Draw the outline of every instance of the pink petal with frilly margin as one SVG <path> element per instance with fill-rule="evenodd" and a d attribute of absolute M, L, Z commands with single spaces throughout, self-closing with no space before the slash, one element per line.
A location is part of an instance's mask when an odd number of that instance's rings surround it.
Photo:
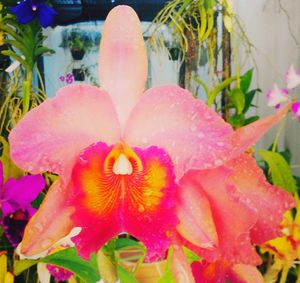
<path fill-rule="evenodd" d="M 199 171 L 190 171 L 183 177 L 179 184 L 182 189 L 193 187 L 196 190 L 201 190 L 206 196 L 210 204 L 213 219 L 212 220 L 215 224 L 216 229 L 218 236 L 218 245 L 210 248 L 204 249 L 188 244 L 190 248 L 199 254 L 199 256 L 204 258 L 211 262 L 221 259 L 234 263 L 239 263 L 256 264 L 260 263 L 260 258 L 256 253 L 250 238 L 250 230 L 254 225 L 256 221 L 252 211 L 234 194 L 235 190 L 233 186 L 227 184 L 228 177 L 232 171 L 223 167 L 215 169 Z"/>
<path fill-rule="evenodd" d="M 251 230 L 251 238 L 254 243 L 261 244 L 266 241 L 279 236 L 281 234 L 280 229 L 280 224 L 283 218 L 283 215 L 285 211 L 295 206 L 293 198 L 290 194 L 279 188 L 273 186 L 267 182 L 262 170 L 258 167 L 254 158 L 246 154 L 244 154 L 225 165 L 233 169 L 232 173 L 228 178 L 229 183 L 236 187 L 235 195 L 246 205 L 253 211 L 254 218 L 257 218 L 257 222 Z"/>
<path fill-rule="evenodd" d="M 53 99 L 49 99 L 29 112 L 16 126 L 12 131 L 9 137 L 11 148 L 11 157 L 18 166 L 31 173 L 37 173 L 45 171 L 68 175 L 75 159 L 84 148 L 97 141 L 101 140 L 111 144 L 116 142 L 120 137 L 120 130 L 113 104 L 107 93 L 96 87 L 85 85 L 72 85 L 60 89 L 57 94 Z"/>

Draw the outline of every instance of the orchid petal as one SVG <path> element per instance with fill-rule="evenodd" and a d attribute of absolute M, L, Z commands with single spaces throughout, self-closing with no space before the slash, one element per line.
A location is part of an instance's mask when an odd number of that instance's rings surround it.
<path fill-rule="evenodd" d="M 147 58 L 145 45 L 142 34 L 140 21 L 133 9 L 128 6 L 118 6 L 111 11 L 108 15 L 104 25 L 104 29 L 100 47 L 99 72 L 101 85 L 110 95 L 116 107 L 121 125 L 124 125 L 129 113 L 137 101 L 139 97 L 143 92 L 147 77 Z"/>
<path fill-rule="evenodd" d="M 286 74 L 286 78 L 287 88 L 290 89 L 297 87 L 300 83 L 300 73 L 295 71 L 294 67 L 295 66 L 291 65 Z"/>
<path fill-rule="evenodd" d="M 232 138 L 233 147 L 233 151 L 228 159 L 229 160 L 235 156 L 236 157 L 240 155 L 250 147 L 256 143 L 268 130 L 282 119 L 287 113 L 290 109 L 292 103 L 288 103 L 287 105 L 275 113 L 274 115 L 266 117 L 241 128 L 240 128 L 233 133 Z"/>
<path fill-rule="evenodd" d="M 183 179 L 180 184 L 181 188 L 178 189 L 177 194 L 176 202 L 177 210 L 177 215 L 180 222 L 176 228 L 179 233 L 183 238 L 187 239 L 196 246 L 204 248 L 211 248 L 218 245 L 218 237 L 213 219 L 211 208 L 209 202 L 207 198 L 203 191 L 198 188 L 194 186 L 190 186 L 186 179 Z"/>
<path fill-rule="evenodd" d="M 273 88 L 274 89 L 269 90 L 267 96 L 268 102 L 268 106 L 272 107 L 276 107 L 282 103 L 284 103 L 288 101 L 289 100 L 288 91 L 287 89 L 279 89 L 277 85 L 275 84 Z"/>
<path fill-rule="evenodd" d="M 19 4 L 10 8 L 12 13 L 14 13 L 17 17 L 19 23 L 24 24 L 31 22 L 34 19 L 35 15 L 32 9 L 31 1 L 21 1 Z"/>
<path fill-rule="evenodd" d="M 182 249 L 179 245 L 175 244 L 174 246 L 173 244 L 173 248 L 171 256 L 171 270 L 176 283 L 177 282 L 194 283 L 195 281 L 192 272 L 191 267 Z"/>
<path fill-rule="evenodd" d="M 239 198 L 234 195 L 235 188 L 226 183 L 232 170 L 222 167 L 216 169 L 197 171 L 191 171 L 186 174 L 180 182 L 180 186 L 184 188 L 188 186 L 189 190 L 192 187 L 198 190 L 202 190 L 209 201 L 213 218 L 218 235 L 218 246 L 207 249 L 202 249 L 192 245 L 191 249 L 198 253 L 200 257 L 202 257 L 210 261 L 214 261 L 218 259 L 228 260 L 230 262 L 240 262 L 252 264 L 256 264 L 260 263 L 260 258 L 255 252 L 255 250 L 251 243 L 250 234 L 250 230 L 256 222 L 252 212 L 247 206 L 243 204 Z"/>
<path fill-rule="evenodd" d="M 231 264 L 225 261 L 220 261 L 209 263 L 204 261 L 202 262 L 193 262 L 192 267 L 193 273 L 197 283 L 213 283 L 220 282 L 242 283 L 263 283 L 264 281 L 262 276 L 255 266 L 248 265 L 242 264 L 231 265 Z"/>
<path fill-rule="evenodd" d="M 67 201 L 69 196 L 69 190 L 61 185 L 61 181 L 56 181 L 50 188 L 38 211 L 30 220 L 25 230 L 21 248 L 21 253 L 27 256 L 32 256 L 41 253 L 49 248 L 60 239 L 68 235 L 74 226 L 70 218 L 74 209 L 68 205 Z"/>
<path fill-rule="evenodd" d="M 20 121 L 12 131 L 9 137 L 11 148 L 11 156 L 17 165 L 27 171 L 35 174 L 44 171 L 50 171 L 67 177 L 75 159 L 84 148 L 99 140 L 105 141 L 109 144 L 115 143 L 120 137 L 120 133 L 119 126 L 114 108 L 109 96 L 105 92 L 100 90 L 96 87 L 85 85 L 70 85 L 59 90 L 55 98 L 46 100 L 44 103 L 33 109 Z"/>
<path fill-rule="evenodd" d="M 36 14 L 43 28 L 45 28 L 49 26 L 53 23 L 54 19 L 54 17 L 57 13 L 55 10 L 43 3 L 40 3 L 38 6 L 37 13 L 38 14 Z"/>
<path fill-rule="evenodd" d="M 264 281 L 262 274 L 261 274 L 255 266 L 248 265 L 242 264 L 237 264 L 233 266 L 232 269 L 234 273 L 238 278 L 244 282 L 251 283 L 263 283 Z M 234 281 L 230 281 L 233 283 L 234 283 Z"/>
<path fill-rule="evenodd" d="M 280 235 L 280 224 L 283 218 L 283 213 L 295 205 L 294 201 L 291 195 L 285 191 L 279 188 L 273 186 L 268 183 L 261 169 L 257 165 L 255 159 L 246 154 L 244 154 L 225 165 L 234 170 L 232 172 L 229 178 L 228 182 L 236 187 L 235 195 L 237 195 L 241 201 L 251 209 L 253 210 L 253 214 L 257 216 L 257 222 L 251 230 L 251 238 L 254 243 L 259 244 L 276 237 Z"/>
<path fill-rule="evenodd" d="M 225 123 L 223 119 L 201 101 L 196 99 L 187 91 L 177 86 L 159 86 L 146 91 L 132 112 L 127 123 L 125 132 L 124 139 L 129 145 L 144 147 L 155 145 L 165 149 L 172 159 L 175 167 L 175 174 L 178 180 L 187 171 L 191 169 L 203 169 L 218 166 L 222 164 L 222 160 L 227 156 L 231 146 L 231 142 L 230 138 L 233 131 L 230 125 Z"/>
<path fill-rule="evenodd" d="M 72 172 L 73 190 L 71 203 L 76 209 L 72 218 L 76 226 L 82 227 L 82 232 L 73 239 L 81 256 L 88 258 L 91 252 L 99 249 L 106 241 L 124 231 L 141 240 L 147 246 L 147 255 L 146 260 L 153 260 L 163 257 L 169 245 L 168 233 L 177 223 L 174 208 L 173 195 L 176 189 L 171 161 L 164 151 L 156 147 L 150 147 L 146 149 L 131 148 L 121 143 L 113 147 L 100 142 L 91 146 L 81 154 Z M 118 161 L 120 156 L 127 158 L 131 165 L 131 171 L 116 171 L 114 164 Z"/>
<path fill-rule="evenodd" d="M 298 119 L 300 123 L 300 101 L 296 101 L 298 102 L 293 103 L 292 107 L 291 107 L 293 115 L 294 118 L 298 118 Z"/>

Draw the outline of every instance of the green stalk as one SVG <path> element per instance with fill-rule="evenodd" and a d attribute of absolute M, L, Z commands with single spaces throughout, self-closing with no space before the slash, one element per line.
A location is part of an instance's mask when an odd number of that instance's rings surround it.
<path fill-rule="evenodd" d="M 281 132 L 283 129 L 287 120 L 287 117 L 289 116 L 286 115 L 283 120 L 282 120 L 280 125 L 277 131 L 273 144 L 272 148 L 272 152 L 275 152 L 278 144 L 278 142 Z"/>
<path fill-rule="evenodd" d="M 22 88 L 23 94 L 23 113 L 21 114 L 25 115 L 28 112 L 29 108 L 31 92 L 32 78 L 32 71 L 31 71 L 27 73 L 27 77 L 25 81 L 24 80 Z"/>

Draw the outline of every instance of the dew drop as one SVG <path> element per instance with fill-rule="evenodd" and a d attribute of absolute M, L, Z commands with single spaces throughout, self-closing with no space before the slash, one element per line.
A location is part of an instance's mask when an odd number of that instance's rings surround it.
<path fill-rule="evenodd" d="M 190 130 L 193 132 L 195 132 L 197 129 L 196 125 L 192 124 L 194 125 L 191 125 Z"/>
<path fill-rule="evenodd" d="M 216 142 L 217 146 L 222 147 L 224 146 L 224 142 L 217 142 L 217 144 Z"/>
<path fill-rule="evenodd" d="M 218 159 L 217 158 L 214 162 L 215 165 L 218 166 L 222 165 L 223 161 L 222 163 L 222 160 Z"/>
<path fill-rule="evenodd" d="M 200 139 L 202 139 L 204 136 L 203 132 L 198 132 L 197 137 Z"/>

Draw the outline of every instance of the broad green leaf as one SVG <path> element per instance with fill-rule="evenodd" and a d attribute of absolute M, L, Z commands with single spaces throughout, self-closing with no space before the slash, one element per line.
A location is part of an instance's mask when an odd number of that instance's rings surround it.
<path fill-rule="evenodd" d="M 253 73 L 253 69 L 249 69 L 251 70 L 248 70 L 245 74 L 241 76 L 240 87 L 243 93 L 247 93 L 251 84 Z"/>
<path fill-rule="evenodd" d="M 56 253 L 54 253 L 44 258 L 40 259 L 40 261 L 46 263 L 55 265 L 66 269 L 71 271 L 87 283 L 94 283 L 101 279 L 98 270 L 96 256 L 94 253 L 90 261 L 86 261 L 77 255 L 75 248 L 69 248 L 71 249 L 66 249 Z"/>
<path fill-rule="evenodd" d="M 15 260 L 14 263 L 14 274 L 17 276 L 21 274 L 24 271 L 33 266 L 39 262 L 39 260 L 30 260 L 24 259 L 26 260 Z"/>
<path fill-rule="evenodd" d="M 297 190 L 296 184 L 292 174 L 291 169 L 288 164 L 284 157 L 279 153 L 260 149 L 258 153 L 267 164 L 268 164 L 271 175 L 272 181 L 274 185 L 281 187 L 287 191 L 291 193 L 295 193 Z"/>
<path fill-rule="evenodd" d="M 120 281 L 120 282 L 125 283 L 138 283 L 137 279 L 136 279 L 132 273 L 119 265 L 118 264 L 117 269 L 118 277 Z"/>
<path fill-rule="evenodd" d="M 245 98 L 244 94 L 241 89 L 237 88 L 234 88 L 236 89 L 232 89 L 229 93 L 229 96 L 230 100 L 236 108 L 238 116 L 240 114 L 241 114 L 244 108 L 245 104 Z"/>

